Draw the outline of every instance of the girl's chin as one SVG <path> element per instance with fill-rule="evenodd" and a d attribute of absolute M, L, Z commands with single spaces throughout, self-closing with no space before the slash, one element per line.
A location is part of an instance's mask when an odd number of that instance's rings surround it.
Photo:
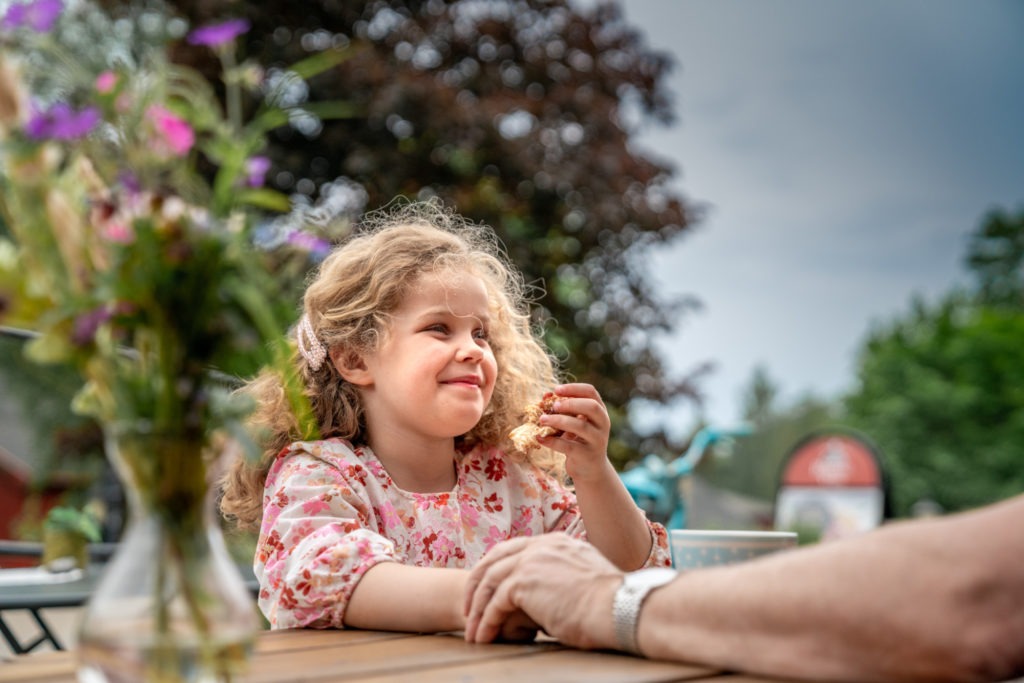
<path fill-rule="evenodd" d="M 445 420 L 446 432 L 450 433 L 453 438 L 464 435 L 471 431 L 479 422 L 483 415 L 475 414 L 471 417 L 469 416 Z"/>

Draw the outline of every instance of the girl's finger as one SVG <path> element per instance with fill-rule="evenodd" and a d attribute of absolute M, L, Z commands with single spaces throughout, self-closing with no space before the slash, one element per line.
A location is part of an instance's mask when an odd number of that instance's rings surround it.
<path fill-rule="evenodd" d="M 600 436 L 602 430 L 594 422 L 583 415 L 549 414 L 540 416 L 540 424 L 551 427 L 562 434 L 552 437 L 553 439 L 562 438 L 569 441 L 574 441 L 582 443 L 590 443 Z"/>
<path fill-rule="evenodd" d="M 558 400 L 554 406 L 554 412 L 546 414 L 545 416 L 569 416 L 586 421 L 600 428 L 610 426 L 610 419 L 604 406 L 593 399 L 569 398 Z"/>
<path fill-rule="evenodd" d="M 561 385 L 555 388 L 554 393 L 560 397 L 576 397 L 592 399 L 603 405 L 603 402 L 599 393 L 593 385 L 582 383 L 570 383 Z"/>

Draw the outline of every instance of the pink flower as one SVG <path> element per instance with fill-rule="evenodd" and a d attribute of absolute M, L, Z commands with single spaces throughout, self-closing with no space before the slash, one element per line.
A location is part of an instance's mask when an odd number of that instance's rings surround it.
<path fill-rule="evenodd" d="M 147 109 L 147 114 L 154 125 L 161 138 L 160 145 L 165 151 L 175 156 L 183 156 L 187 154 L 195 142 L 195 135 L 188 122 L 160 105 L 152 105 Z"/>
<path fill-rule="evenodd" d="M 305 501 L 302 505 L 303 512 L 312 516 L 318 513 L 329 509 L 330 507 L 329 503 L 322 497 L 320 498 Z"/>
<path fill-rule="evenodd" d="M 479 509 L 470 502 L 465 502 L 460 506 L 461 516 L 461 520 L 464 528 L 471 528 L 477 525 L 480 516 Z"/>
<path fill-rule="evenodd" d="M 108 94 L 112 92 L 117 83 L 117 77 L 115 73 L 111 71 L 105 71 L 98 75 L 95 82 L 95 87 L 98 92 L 102 94 Z"/>
<path fill-rule="evenodd" d="M 385 501 L 376 512 L 387 529 L 393 529 L 400 528 L 402 524 L 401 517 L 391 502 Z"/>
<path fill-rule="evenodd" d="M 487 536 L 484 539 L 484 546 L 489 551 L 492 547 L 508 538 L 505 532 L 502 531 L 500 527 L 496 525 L 492 525 L 488 532 Z"/>
<path fill-rule="evenodd" d="M 111 221 L 104 226 L 102 230 L 102 235 L 105 239 L 118 244 L 130 244 L 134 242 L 135 236 L 133 228 L 125 222 L 117 221 Z"/>

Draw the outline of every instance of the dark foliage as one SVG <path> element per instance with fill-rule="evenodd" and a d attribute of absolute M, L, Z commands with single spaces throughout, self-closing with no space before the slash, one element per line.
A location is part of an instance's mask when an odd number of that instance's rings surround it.
<path fill-rule="evenodd" d="M 473 2 L 322 1 L 243 3 L 220 0 L 180 0 L 173 5 L 194 25 L 241 15 L 253 23 L 242 55 L 282 68 L 330 45 L 350 52 L 340 66 L 312 80 L 310 101 L 343 100 L 351 114 L 348 118 L 284 126 L 274 133 L 272 183 L 284 191 L 308 194 L 313 201 L 323 184 L 342 178 L 364 196 L 367 209 L 384 205 L 395 197 L 439 196 L 463 215 L 496 227 L 513 260 L 537 289 L 538 324 L 572 378 L 597 385 L 614 416 L 612 458 L 618 465 L 635 456 L 641 442 L 624 417 L 627 404 L 636 397 L 662 403 L 683 396 L 696 397 L 691 378 L 669 379 L 651 337 L 674 327 L 693 300 L 670 301 L 659 295 L 645 273 L 644 254 L 683 235 L 695 217 L 693 208 L 666 185 L 675 170 L 634 148 L 632 142 L 641 125 L 672 121 L 672 109 L 663 78 L 672 65 L 668 57 L 651 51 L 613 3 L 580 10 L 561 0 Z M 177 58 L 214 76 L 217 67 L 208 52 L 183 45 Z"/>

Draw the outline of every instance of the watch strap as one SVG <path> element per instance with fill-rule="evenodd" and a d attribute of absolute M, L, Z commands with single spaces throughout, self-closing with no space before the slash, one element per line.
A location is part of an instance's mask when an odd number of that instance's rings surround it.
<path fill-rule="evenodd" d="M 613 599 L 613 621 L 618 649 L 634 654 L 640 655 L 637 639 L 638 622 L 641 609 L 650 592 L 666 584 L 678 576 L 674 570 L 666 568 L 649 568 L 626 574 Z"/>

